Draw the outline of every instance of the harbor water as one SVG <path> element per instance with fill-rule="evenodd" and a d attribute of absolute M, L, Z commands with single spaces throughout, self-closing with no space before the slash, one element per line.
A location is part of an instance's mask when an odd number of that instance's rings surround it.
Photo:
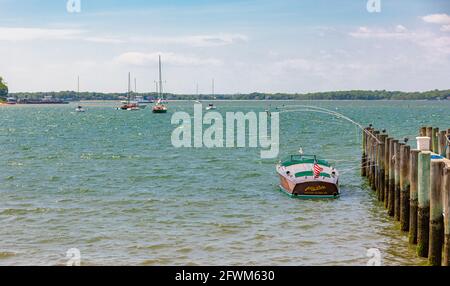
<path fill-rule="evenodd" d="M 424 265 L 426 261 L 417 257 L 397 223 L 390 219 L 360 174 L 361 132 L 356 126 L 339 118 L 321 113 L 303 112 L 285 112 L 280 114 L 280 156 L 274 159 L 261 159 L 259 148 L 174 148 L 170 137 L 177 126 L 171 125 L 171 115 L 178 110 L 193 113 L 193 102 L 169 102 L 169 113 L 152 115 L 151 109 L 131 112 L 113 110 L 119 103 L 109 102 L 81 103 L 86 113 L 74 113 L 77 104 L 37 106 L 30 105 L 0 106 L 0 265 L 66 265 L 66 252 L 74 247 L 81 252 L 81 265 L 366 265 L 369 260 L 368 249 L 379 249 L 383 265 Z M 269 108 L 276 113 L 276 107 L 299 105 L 319 106 L 339 112 L 366 126 L 371 124 L 397 138 L 408 137 L 413 148 L 420 125 L 447 128 L 450 121 L 450 101 L 216 101 L 217 112 L 263 112 Z M 341 197 L 336 200 L 304 200 L 292 199 L 279 191 L 275 165 L 281 159 L 291 154 L 297 154 L 300 148 L 330 161 L 341 173 Z"/>

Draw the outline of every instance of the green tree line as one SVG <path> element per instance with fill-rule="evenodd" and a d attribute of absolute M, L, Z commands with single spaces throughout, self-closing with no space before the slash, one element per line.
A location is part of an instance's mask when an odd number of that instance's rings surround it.
<path fill-rule="evenodd" d="M 7 83 L 4 83 L 3 79 L 0 75 L 0 101 L 5 101 L 8 94 L 8 88 L 6 84 Z"/>
<path fill-rule="evenodd" d="M 299 93 L 292 94 L 282 93 L 264 93 L 256 92 L 248 94 L 218 94 L 214 95 L 206 94 L 197 95 L 189 94 L 164 94 L 164 98 L 171 100 L 210 100 L 214 99 L 223 100 L 429 100 L 450 99 L 450 90 L 437 90 L 422 92 L 409 92 L 395 91 L 377 90 L 373 91 L 361 90 L 353 90 L 351 91 L 337 91 L 310 93 L 301 94 Z M 117 100 L 125 98 L 128 94 L 124 93 L 108 93 L 88 92 L 63 91 L 59 92 L 45 92 L 23 93 L 16 93 L 10 95 L 20 99 L 26 98 L 31 99 L 38 99 L 47 96 L 51 96 L 55 98 L 71 101 L 84 100 Z M 138 95 L 153 98 L 157 98 L 157 93 L 139 93 Z"/>

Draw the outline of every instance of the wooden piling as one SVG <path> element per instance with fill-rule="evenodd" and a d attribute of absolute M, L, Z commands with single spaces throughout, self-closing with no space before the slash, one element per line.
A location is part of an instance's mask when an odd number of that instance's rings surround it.
<path fill-rule="evenodd" d="M 447 132 L 447 138 L 446 151 L 446 155 L 447 159 L 450 159 L 450 142 L 449 144 L 450 136 L 450 129 L 448 129 Z"/>
<path fill-rule="evenodd" d="M 419 136 L 422 137 L 426 136 L 426 133 L 427 127 L 421 127 L 419 131 Z"/>
<path fill-rule="evenodd" d="M 441 266 L 442 258 L 442 241 L 444 232 L 443 225 L 443 216 L 442 193 L 442 184 L 443 170 L 445 166 L 444 160 L 431 160 L 430 179 L 430 218 L 429 241 L 429 251 L 428 260 L 430 265 L 435 266 Z"/>
<path fill-rule="evenodd" d="M 420 151 L 418 150 L 411 150 L 410 155 L 409 177 L 410 181 L 410 209 L 409 232 L 409 244 L 417 244 L 417 223 L 418 201 L 418 195 L 417 191 L 418 185 L 418 158 Z"/>
<path fill-rule="evenodd" d="M 385 170 L 384 189 L 384 205 L 386 209 L 388 208 L 389 196 L 389 178 L 390 158 L 390 146 L 392 138 L 386 138 L 385 141 L 385 149 L 384 160 Z"/>
<path fill-rule="evenodd" d="M 409 229 L 410 203 L 410 184 L 409 175 L 410 153 L 410 147 L 406 145 L 402 145 L 400 149 L 400 215 L 401 231 L 408 231 Z"/>
<path fill-rule="evenodd" d="M 431 138 L 429 140 L 429 144 L 430 148 L 429 151 L 432 151 L 432 137 L 433 127 L 426 127 L 426 137 L 427 137 Z"/>
<path fill-rule="evenodd" d="M 448 129 L 447 132 L 447 138 L 446 151 L 446 155 L 447 159 L 450 159 L 450 141 L 449 143 L 450 139 L 450 129 Z"/>
<path fill-rule="evenodd" d="M 361 176 L 366 177 L 366 169 L 367 157 L 366 159 L 367 153 L 367 135 L 366 133 L 367 129 L 366 127 L 362 133 L 362 148 L 361 167 Z"/>
<path fill-rule="evenodd" d="M 371 175 L 372 155 L 372 129 L 368 129 L 369 133 L 367 139 L 367 149 L 368 147 L 367 156 L 367 163 L 366 167 L 367 177 L 370 185 L 371 179 Z"/>
<path fill-rule="evenodd" d="M 446 157 L 446 152 L 447 140 L 446 135 L 447 137 L 447 132 L 443 130 L 438 133 L 438 154 L 444 157 Z"/>
<path fill-rule="evenodd" d="M 450 266 L 450 166 L 447 166 L 444 170 L 444 175 L 443 173 L 444 180 L 444 184 L 442 189 L 443 193 L 443 197 L 444 227 L 444 244 L 443 261 L 442 266 Z"/>
<path fill-rule="evenodd" d="M 438 137 L 437 137 L 439 132 L 439 128 L 433 128 L 432 131 L 432 136 L 431 141 L 432 143 L 431 148 L 432 152 L 436 153 L 440 152 L 438 150 L 439 145 L 438 142 Z"/>
<path fill-rule="evenodd" d="M 373 131 L 372 144 L 372 157 L 371 174 L 372 172 L 371 179 L 371 185 L 373 190 L 375 191 L 376 189 L 376 183 L 377 165 L 376 159 L 377 157 L 377 146 L 378 144 L 376 139 L 378 135 L 381 132 L 377 131 Z"/>
<path fill-rule="evenodd" d="M 394 145 L 395 159 L 394 164 L 395 168 L 395 172 L 394 184 L 395 182 L 394 191 L 394 198 L 395 196 L 394 202 L 395 206 L 394 207 L 394 218 L 396 221 L 400 221 L 400 168 L 401 156 L 400 149 L 402 145 L 405 145 L 402 143 L 398 143 L 398 142 Z"/>
<path fill-rule="evenodd" d="M 392 140 L 390 141 L 389 152 L 389 182 L 388 199 L 389 197 L 388 206 L 388 212 L 389 216 L 394 216 L 395 208 L 395 163 L 394 159 L 395 153 L 394 147 L 397 143 L 398 145 L 398 140 Z"/>
<path fill-rule="evenodd" d="M 369 154 L 370 136 L 370 132 L 372 132 L 370 128 L 371 127 L 367 128 L 367 132 L 365 133 L 366 137 L 366 161 L 364 166 L 365 172 L 367 179 L 369 176 Z"/>
<path fill-rule="evenodd" d="M 418 256 L 423 257 L 428 257 L 429 231 L 430 203 L 430 170 L 431 152 L 427 151 L 424 151 L 419 154 L 418 163 L 418 212 L 417 235 L 417 252 Z"/>
<path fill-rule="evenodd" d="M 379 153 L 379 165 L 378 194 L 379 201 L 384 202 L 385 198 L 384 188 L 385 184 L 385 141 L 387 137 L 387 135 L 382 135 L 380 136 Z"/>

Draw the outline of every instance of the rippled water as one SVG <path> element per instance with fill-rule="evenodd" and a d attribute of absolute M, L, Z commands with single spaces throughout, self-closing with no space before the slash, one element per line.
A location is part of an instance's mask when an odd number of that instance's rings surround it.
<path fill-rule="evenodd" d="M 113 110 L 114 103 L 86 103 L 87 112 L 83 114 L 73 113 L 74 106 L 26 106 L 0 107 L 0 265 L 58 265 L 67 263 L 66 251 L 71 248 L 79 248 L 83 265 L 205 265 L 241 264 L 252 265 L 366 265 L 368 248 L 379 248 L 385 265 L 412 265 L 424 263 L 408 245 L 406 236 L 400 232 L 398 224 L 392 221 L 359 175 L 360 135 L 354 126 L 346 122 L 323 114 L 305 113 L 282 113 L 281 118 L 281 157 L 297 152 L 301 146 L 309 153 L 317 153 L 330 160 L 342 171 L 342 197 L 337 200 L 302 200 L 292 199 L 278 191 L 274 166 L 279 159 L 260 160 L 259 149 L 174 149 L 169 138 L 174 127 L 170 124 L 171 112 L 182 110 L 192 112 L 193 102 L 170 103 L 170 114 L 154 115 L 150 111 L 124 112 Z M 371 123 L 380 128 L 387 128 L 392 135 L 414 137 L 420 126 L 424 124 L 448 128 L 450 102 L 423 102 L 309 101 L 305 102 L 217 102 L 218 111 L 263 111 L 269 106 L 305 104 L 335 109 L 365 125 Z"/>

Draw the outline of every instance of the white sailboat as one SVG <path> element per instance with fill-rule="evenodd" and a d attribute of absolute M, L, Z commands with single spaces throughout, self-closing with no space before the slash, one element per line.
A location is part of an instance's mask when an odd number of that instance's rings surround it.
<path fill-rule="evenodd" d="M 159 56 L 159 97 L 156 104 L 153 106 L 152 111 L 154 113 L 167 113 L 168 110 L 166 104 L 165 106 L 163 96 L 162 79 L 162 75 L 161 60 L 161 56 Z"/>
<path fill-rule="evenodd" d="M 218 108 L 212 103 L 210 103 L 206 108 L 206 110 L 215 110 Z M 213 78 L 212 83 L 212 95 L 215 100 L 215 81 Z"/>
<path fill-rule="evenodd" d="M 83 107 L 79 105 L 75 110 L 75 112 L 80 113 L 84 113 L 85 111 Z M 78 75 L 77 82 L 77 93 L 79 96 L 80 90 L 80 78 Z"/>
<path fill-rule="evenodd" d="M 140 110 L 139 105 L 136 103 L 131 101 L 131 73 L 129 73 L 128 76 L 128 92 L 127 101 L 125 102 L 123 102 L 123 104 L 121 107 L 117 108 L 118 110 L 135 111 Z"/>

